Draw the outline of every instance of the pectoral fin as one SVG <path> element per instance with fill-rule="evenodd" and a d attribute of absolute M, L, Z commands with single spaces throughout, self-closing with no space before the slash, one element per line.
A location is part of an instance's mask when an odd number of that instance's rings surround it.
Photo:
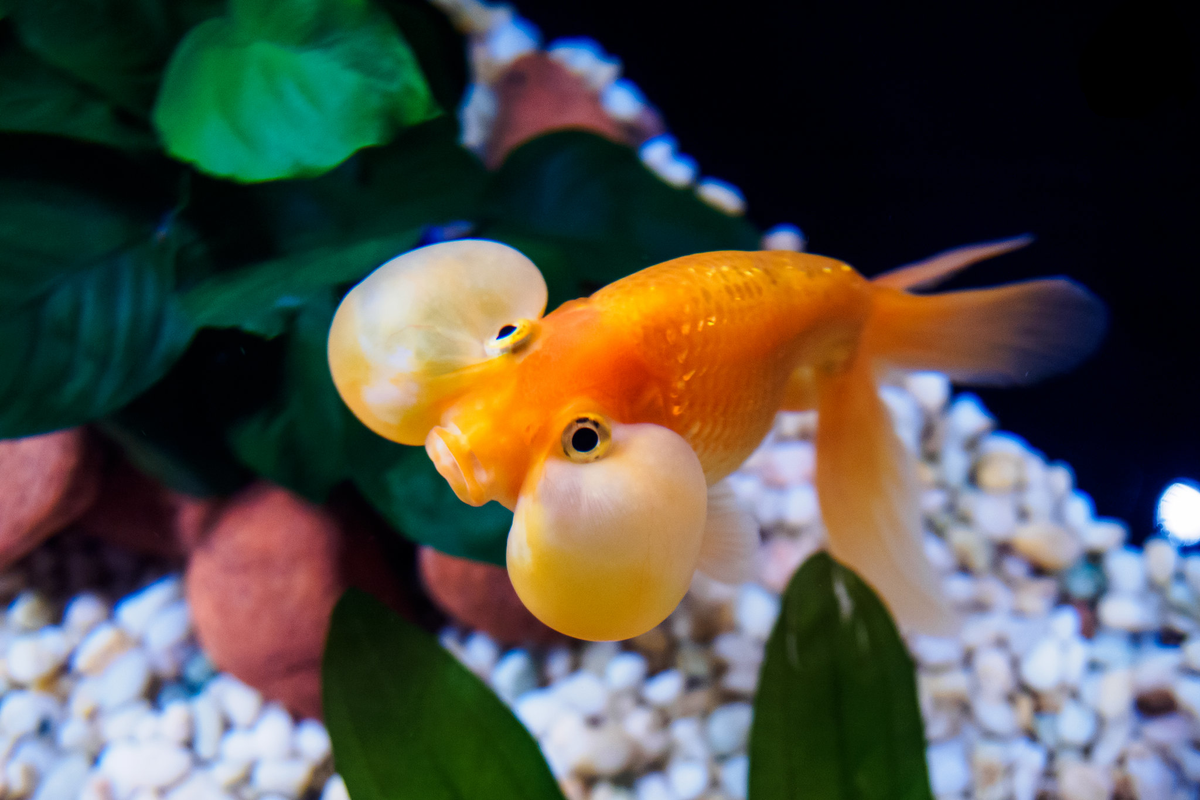
<path fill-rule="evenodd" d="M 722 481 L 709 488 L 706 520 L 697 569 L 715 580 L 735 584 L 747 581 L 753 576 L 754 561 L 760 544 L 759 527 L 753 515 L 741 507 L 728 481 Z"/>

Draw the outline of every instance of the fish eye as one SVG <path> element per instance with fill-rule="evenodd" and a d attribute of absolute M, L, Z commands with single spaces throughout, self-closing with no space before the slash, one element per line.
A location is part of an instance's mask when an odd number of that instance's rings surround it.
<path fill-rule="evenodd" d="M 562 446 L 565 454 L 572 462 L 583 463 L 598 459 L 606 453 L 611 443 L 611 428 L 607 422 L 600 417 L 588 415 L 577 417 L 566 426 L 562 435 Z"/>
<path fill-rule="evenodd" d="M 499 330 L 485 345 L 486 352 L 492 356 L 500 355 L 514 352 L 527 343 L 533 334 L 534 326 L 530 321 L 522 319 L 503 325 Z"/>

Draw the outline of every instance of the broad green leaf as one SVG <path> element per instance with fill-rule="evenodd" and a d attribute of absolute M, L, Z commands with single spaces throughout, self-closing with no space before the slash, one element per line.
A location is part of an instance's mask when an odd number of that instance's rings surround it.
<path fill-rule="evenodd" d="M 641 164 L 634 150 L 594 134 L 577 131 L 561 131 L 538 137 L 513 151 L 498 170 L 486 196 L 479 235 L 509 242 L 539 240 L 566 259 L 554 277 L 549 276 L 551 307 L 642 268 L 683 255 L 724 249 L 757 250 L 759 235 L 749 223 L 716 210 L 696 197 L 692 191 L 668 186 Z"/>
<path fill-rule="evenodd" d="M 500 800 L 562 800 L 562 795 L 534 739 L 491 690 L 440 647 L 433 637 L 400 618 L 368 595 L 350 589 L 335 606 L 323 662 L 324 717 L 333 743 L 334 763 L 354 800 L 398 800 L 405 797 L 426 800 L 461 800 L 481 798 Z"/>
<path fill-rule="evenodd" d="M 468 48 L 465 37 L 457 31 L 446 14 L 424 0 L 380 0 L 380 5 L 396 23 L 414 51 L 436 101 L 443 109 L 457 109 L 461 103 L 467 85 L 469 70 L 467 58 Z M 452 119 L 455 129 L 458 121 Z"/>
<path fill-rule="evenodd" d="M 369 240 L 343 247 L 329 246 L 219 273 L 198 284 L 184 295 L 182 303 L 197 327 L 236 327 L 269 339 L 283 332 L 292 316 L 315 296 L 327 293 L 331 287 L 357 281 L 384 262 L 412 247 L 419 239 L 419 231 L 407 231 L 386 238 Z"/>
<path fill-rule="evenodd" d="M 63 276 L 47 292 L 0 316 L 0 437 L 16 437 L 77 425 L 103 416 L 125 404 L 160 378 L 183 352 L 194 331 L 173 294 L 174 240 L 168 235 L 114 253 L 88 268 Z"/>
<path fill-rule="evenodd" d="M 230 432 L 230 444 L 241 460 L 260 475 L 297 492 L 316 502 L 323 502 L 331 489 L 349 475 L 344 441 L 348 414 L 333 384 L 326 355 L 328 332 L 336 305 L 331 292 L 327 288 L 322 295 L 311 299 L 296 313 L 287 338 L 284 377 L 279 396 L 273 404 L 234 426 Z"/>
<path fill-rule="evenodd" d="M 44 293 L 63 276 L 86 269 L 100 261 L 115 256 L 136 243 L 150 239 L 152 231 L 145 221 L 93 195 L 75 189 L 48 183 L 0 179 L 0 308 L 9 308 L 26 302 Z"/>
<path fill-rule="evenodd" d="M 95 87 L 109 99 L 123 108 L 143 116 L 148 112 L 158 83 L 160 72 L 182 30 L 173 4 L 158 0 L 12 0 L 12 18 L 21 41 L 46 62 L 68 73 L 78 80 Z"/>
<path fill-rule="evenodd" d="M 127 121 L 119 116 L 111 105 L 92 90 L 44 63 L 19 46 L 0 47 L 0 130 L 12 132 L 50 134 L 132 150 L 148 150 L 157 147 L 156 139 L 152 132 Z"/>
<path fill-rule="evenodd" d="M 437 471 L 423 448 L 396 444 L 377 435 L 353 418 L 349 431 L 349 460 L 355 484 L 383 517 L 409 538 L 452 555 L 501 565 L 505 564 L 507 535 L 512 523 L 512 513 L 497 503 L 490 502 L 481 507 L 474 507 L 460 501 L 443 477 Z"/>
<path fill-rule="evenodd" d="M 206 21 L 190 31 L 170 59 L 152 116 L 170 154 L 214 175 L 249 182 L 320 174 L 339 164 L 358 149 L 387 142 L 398 128 L 417 123 L 439 114 L 413 52 L 388 17 L 363 0 L 231 0 L 229 16 Z"/>
<path fill-rule="evenodd" d="M 916 689 L 914 665 L 884 605 L 864 581 L 823 552 L 809 558 L 792 579 L 784 595 L 781 613 L 769 640 L 755 701 L 750 746 L 750 797 L 756 800 L 785 800 L 841 798 L 848 800 L 932 800 L 926 764 L 925 743 Z"/>

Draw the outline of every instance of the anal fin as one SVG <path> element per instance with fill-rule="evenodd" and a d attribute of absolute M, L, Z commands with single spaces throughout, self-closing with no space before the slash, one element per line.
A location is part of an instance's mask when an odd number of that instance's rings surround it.
<path fill-rule="evenodd" d="M 721 481 L 708 489 L 706 521 L 697 569 L 713 579 L 724 583 L 737 584 L 748 580 L 753 576 L 754 560 L 760 543 L 759 526 L 753 516 L 741 507 L 728 481 Z"/>

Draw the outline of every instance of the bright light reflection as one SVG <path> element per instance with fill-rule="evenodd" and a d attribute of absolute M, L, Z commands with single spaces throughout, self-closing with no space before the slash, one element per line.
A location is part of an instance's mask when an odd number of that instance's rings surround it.
<path fill-rule="evenodd" d="M 1189 481 L 1176 481 L 1167 487 L 1159 499 L 1157 510 L 1158 522 L 1171 539 L 1181 544 L 1188 545 L 1197 543 L 1200 539 L 1200 491 L 1194 483 Z"/>

